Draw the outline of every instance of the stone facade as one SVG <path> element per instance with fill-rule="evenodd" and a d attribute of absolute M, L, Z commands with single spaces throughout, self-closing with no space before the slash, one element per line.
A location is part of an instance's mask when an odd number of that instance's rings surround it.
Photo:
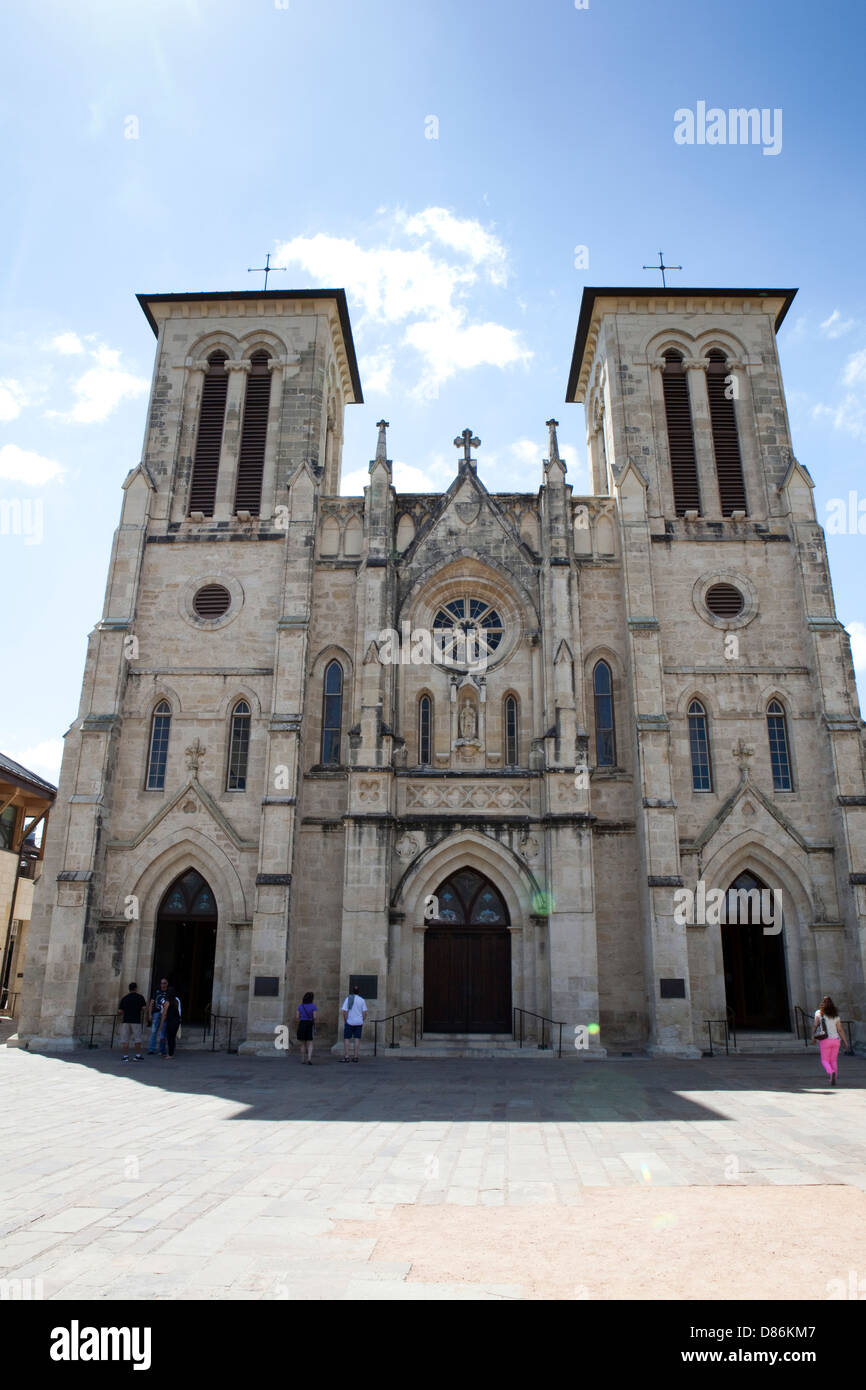
<path fill-rule="evenodd" d="M 568 399 L 586 403 L 592 495 L 573 497 L 551 420 L 539 491 L 491 494 L 480 480 L 467 431 L 456 476 L 446 494 L 400 495 L 393 487 L 384 420 L 363 498 L 339 497 L 343 410 L 362 398 L 342 292 L 158 296 L 141 300 L 159 338 L 143 461 L 126 479 L 102 619 L 91 636 L 79 716 L 68 734 L 52 835 L 31 928 L 20 1037 L 33 1048 L 73 1047 L 93 1014 L 112 1012 L 129 979 L 151 984 L 158 916 L 171 886 L 189 868 L 207 880 L 217 909 L 212 1011 L 233 1017 L 244 1050 L 267 1052 L 305 990 L 315 990 L 323 1035 L 335 1037 L 340 999 L 355 976 L 376 977 L 370 1013 L 381 1018 L 424 1003 L 426 946 L 443 884 L 469 870 L 496 889 L 510 943 L 509 1003 L 588 1031 L 588 1048 L 695 1054 L 706 1036 L 704 1019 L 723 1017 L 735 984 L 720 925 L 677 920 L 678 888 L 725 889 L 748 872 L 784 901 L 782 985 L 788 1021 L 830 991 L 848 1018 L 863 1018 L 866 891 L 864 744 L 848 638 L 835 616 L 822 530 L 815 521 L 810 477 L 793 456 L 774 332 L 791 298 L 785 291 L 585 291 Z M 189 492 L 205 372 L 215 350 L 227 357 L 228 388 L 213 514 L 190 513 Z M 673 495 L 661 371 L 671 349 L 685 360 L 701 506 L 683 513 Z M 235 510 L 233 496 L 252 353 L 267 352 L 271 386 L 259 516 Z M 725 353 L 748 505 L 722 511 L 705 374 L 710 351 Z M 499 640 L 478 661 L 438 659 L 425 645 L 448 603 L 487 614 Z M 793 789 L 775 788 L 766 710 L 773 699 L 784 709 Z M 706 712 L 713 786 L 695 791 L 688 707 L 697 699 Z M 244 789 L 228 789 L 232 717 L 242 700 L 249 710 L 250 744 Z M 146 790 L 155 711 L 164 701 L 171 717 L 163 787 Z M 611 674 L 615 730 L 606 759 L 593 683 L 600 661 Z M 741 612 L 719 617 L 704 601 L 718 583 L 739 592 Z M 195 597 L 208 584 L 228 592 L 227 612 L 202 618 Z M 329 736 L 325 685 L 340 670 L 339 731 Z"/>

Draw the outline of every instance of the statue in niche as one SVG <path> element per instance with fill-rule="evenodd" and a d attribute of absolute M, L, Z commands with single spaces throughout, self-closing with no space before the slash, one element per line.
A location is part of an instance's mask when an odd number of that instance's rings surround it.
<path fill-rule="evenodd" d="M 475 710 L 471 701 L 467 698 L 463 703 L 460 710 L 458 725 L 460 738 L 467 741 L 474 740 L 477 732 L 477 719 Z"/>

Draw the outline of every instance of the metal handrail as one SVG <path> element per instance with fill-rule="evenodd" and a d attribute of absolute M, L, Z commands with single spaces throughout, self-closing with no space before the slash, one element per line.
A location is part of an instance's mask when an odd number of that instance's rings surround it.
<path fill-rule="evenodd" d="M 721 1025 L 724 1029 L 724 1039 L 726 1055 L 729 1055 L 730 1030 L 730 1022 L 727 1013 L 724 1018 L 710 1019 L 704 1020 L 708 1030 L 709 1052 L 709 1056 L 714 1056 L 712 1029 L 713 1025 Z M 736 1039 L 734 1045 L 736 1049 Z"/>
<path fill-rule="evenodd" d="M 212 1026 L 212 1036 L 211 1051 L 216 1051 L 216 1040 L 217 1030 L 215 1025 L 219 1021 L 228 1022 L 228 1036 L 226 1050 L 230 1054 L 232 1050 L 231 1045 L 234 1016 L 221 1015 L 216 1013 L 211 1012 L 209 1015 L 209 1023 L 205 1025 L 205 1038 L 208 1026 Z"/>
<path fill-rule="evenodd" d="M 374 1058 L 377 1054 L 378 1048 L 378 1027 L 391 1022 L 391 1040 L 388 1045 L 388 1049 L 399 1049 L 400 1043 L 395 1040 L 395 1020 L 409 1015 L 413 1015 L 413 1046 L 417 1046 L 419 1036 L 423 1033 L 423 1007 L 419 1005 L 412 1008 L 392 1015 L 380 1020 L 372 1020 L 374 1028 Z"/>
<path fill-rule="evenodd" d="M 89 1016 L 91 1021 L 89 1039 L 87 1045 L 88 1049 L 95 1049 L 99 1047 L 99 1043 L 93 1041 L 96 1020 L 111 1018 L 112 1022 L 111 1037 L 109 1044 L 109 1049 L 113 1048 L 117 1022 L 117 1012 L 110 1014 L 92 1014 Z"/>
<path fill-rule="evenodd" d="M 804 1046 L 808 1047 L 810 1040 L 810 1028 L 812 1028 L 814 1020 L 807 1013 L 803 1007 L 798 1004 L 793 1006 L 793 1011 L 795 1019 L 795 1029 L 797 1038 L 803 1037 Z"/>
<path fill-rule="evenodd" d="M 17 1001 L 20 996 L 20 991 L 12 991 L 4 988 L 0 993 L 0 1016 L 8 1018 L 14 1018 L 17 1006 Z"/>
<path fill-rule="evenodd" d="M 512 1012 L 513 1016 L 512 1023 L 512 1036 L 514 1040 L 518 1040 L 520 1048 L 522 1048 L 524 1039 L 524 1017 L 528 1016 L 542 1021 L 541 1040 L 537 1045 L 538 1050 L 552 1050 L 551 1045 L 545 1042 L 545 1030 L 544 1025 L 559 1026 L 559 1036 L 557 1052 L 557 1057 L 561 1059 L 562 1051 L 562 1029 L 565 1021 L 558 1021 L 535 1013 L 526 1009 L 514 1006 Z M 518 1039 L 517 1018 L 518 1013 L 520 1017 L 520 1030 Z"/>

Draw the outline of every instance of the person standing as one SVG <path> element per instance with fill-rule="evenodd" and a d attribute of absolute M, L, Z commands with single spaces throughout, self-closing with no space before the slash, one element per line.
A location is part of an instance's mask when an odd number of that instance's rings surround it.
<path fill-rule="evenodd" d="M 838 1057 L 841 1042 L 845 1042 L 846 1051 L 849 1045 L 838 1011 L 831 997 L 827 995 L 822 999 L 819 1009 L 815 1011 L 813 1035 L 813 1041 L 817 1040 L 819 1044 L 821 1063 L 828 1075 L 831 1086 L 836 1086 Z"/>
<path fill-rule="evenodd" d="M 360 1043 L 363 1025 L 367 1017 L 366 1001 L 357 993 L 350 993 L 343 1002 L 342 1011 L 344 1022 L 344 1063 L 352 1062 L 357 1063 L 359 1059 Z M 350 1041 L 354 1041 L 354 1056 L 350 1059 Z"/>
<path fill-rule="evenodd" d="M 122 1017 L 121 1030 L 121 1040 L 123 1044 L 122 1062 L 128 1063 L 130 1040 L 135 1040 L 135 1060 L 142 1060 L 141 1048 L 142 1038 L 142 1011 L 147 1008 L 147 1002 L 141 994 L 137 992 L 137 983 L 129 982 L 128 992 L 120 1001 L 118 1012 Z"/>
<path fill-rule="evenodd" d="M 169 986 L 163 1006 L 164 1034 L 167 1045 L 167 1053 L 162 1054 L 164 1058 L 174 1058 L 176 1040 L 181 1018 L 179 1002 L 176 992 Z"/>
<path fill-rule="evenodd" d="M 156 991 L 148 1006 L 148 1021 L 151 1028 L 148 1051 L 148 1055 L 154 1055 L 159 1041 L 161 1054 L 165 1053 L 166 1047 L 164 1034 L 162 1030 L 162 1011 L 169 985 L 167 978 L 162 978 Z"/>
<path fill-rule="evenodd" d="M 297 1038 L 301 1045 L 301 1063 L 312 1065 L 314 1031 L 317 1020 L 317 1008 L 314 1003 L 314 992 L 306 992 L 297 1011 L 298 1022 L 297 1031 Z"/>

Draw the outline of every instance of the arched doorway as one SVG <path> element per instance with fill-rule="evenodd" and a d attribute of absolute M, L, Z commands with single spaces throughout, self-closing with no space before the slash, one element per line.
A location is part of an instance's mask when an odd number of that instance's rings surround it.
<path fill-rule="evenodd" d="M 153 965 L 153 981 L 156 986 L 162 977 L 166 977 L 180 996 L 183 1022 L 204 1022 L 212 996 L 217 927 L 217 908 L 211 889 L 200 873 L 191 867 L 175 880 L 164 896 L 158 912 Z"/>
<path fill-rule="evenodd" d="M 765 932 L 764 927 L 773 928 L 774 895 L 758 877 L 749 871 L 735 877 L 727 892 L 749 893 L 748 904 L 741 895 L 739 914 L 725 913 L 729 917 L 736 915 L 738 919 L 722 922 L 722 939 L 726 1002 L 733 1011 L 736 1027 L 742 1029 L 787 1031 L 791 1027 L 784 943 L 784 930 Z M 726 906 L 731 900 L 726 894 Z M 764 910 L 762 921 L 762 898 Z"/>
<path fill-rule="evenodd" d="M 424 933 L 424 1030 L 433 1033 L 498 1033 L 511 1032 L 511 948 L 508 911 L 503 898 L 491 882 L 475 870 L 465 868 L 447 878 L 434 893 L 439 912 Z"/>

